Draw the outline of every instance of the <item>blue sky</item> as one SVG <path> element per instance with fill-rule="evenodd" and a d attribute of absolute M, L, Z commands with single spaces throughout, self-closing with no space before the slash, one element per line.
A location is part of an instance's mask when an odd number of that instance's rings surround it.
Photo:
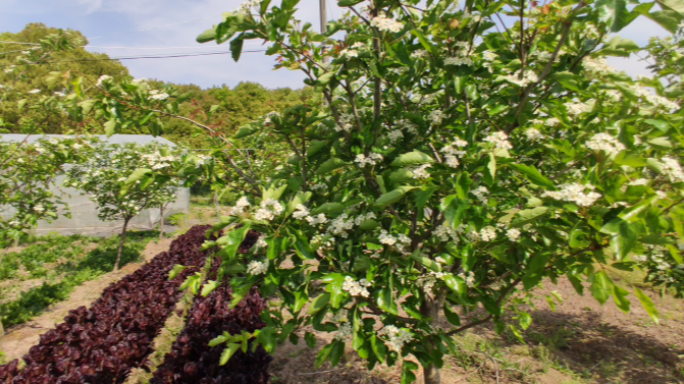
<path fill-rule="evenodd" d="M 84 33 L 90 40 L 89 50 L 107 53 L 112 57 L 138 55 L 213 52 L 224 52 L 229 50 L 227 45 L 218 46 L 213 43 L 201 45 L 195 42 L 195 36 L 220 21 L 222 13 L 237 8 L 243 0 L 2 0 L 2 11 L 0 15 L 0 25 L 3 31 L 19 32 L 29 22 L 41 22 L 53 27 L 77 29 Z M 261 53 L 245 53 L 237 64 L 227 55 L 222 55 L 165 59 L 127 60 L 123 61 L 133 76 L 157 79 L 179 83 L 192 83 L 205 87 L 225 85 L 233 86 L 242 81 L 258 82 L 269 88 L 284 87 L 301 87 L 303 77 L 299 73 L 286 70 L 272 71 L 273 59 Z M 653 35 L 665 36 L 668 32 L 644 17 L 638 19 L 619 34 L 644 46 Z M 646 74 L 645 64 L 635 58 L 625 59 L 609 59 L 610 64 L 633 75 Z M 297 17 L 318 26 L 318 0 L 301 0 Z M 339 17 L 342 12 L 336 5 L 336 0 L 327 0 L 330 18 Z M 258 42 L 250 42 L 244 49 L 260 49 Z"/>

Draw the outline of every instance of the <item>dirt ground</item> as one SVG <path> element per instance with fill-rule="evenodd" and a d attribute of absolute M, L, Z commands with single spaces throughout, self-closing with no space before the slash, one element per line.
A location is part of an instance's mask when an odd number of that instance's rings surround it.
<path fill-rule="evenodd" d="M 520 343 L 511 333 L 496 334 L 492 326 L 476 328 L 455 338 L 462 352 L 459 356 L 446 358 L 441 381 L 446 384 L 459 383 L 528 383 L 551 384 L 596 383 L 658 384 L 665 383 L 684 383 L 684 301 L 648 292 L 662 315 L 660 325 L 655 325 L 633 295 L 631 312 L 627 314 L 620 311 L 612 301 L 602 306 L 586 291 L 585 296 L 579 296 L 568 280 L 561 280 L 557 286 L 548 281 L 545 287 L 536 291 L 533 301 L 537 311 L 531 312 L 535 322 L 523 333 L 524 343 Z M 318 350 L 330 340 L 330 335 L 317 333 L 318 339 L 317 351 L 311 351 L 301 340 L 296 346 L 288 343 L 277 351 L 270 370 L 273 384 L 400 384 L 400 367 L 378 366 L 370 373 L 349 347 L 342 364 L 334 369 L 327 364 L 315 371 L 314 364 Z M 552 311 L 544 296 L 555 290 L 563 299 L 563 303 L 557 305 L 556 312 Z M 422 371 L 418 371 L 418 384 L 422 384 Z"/>
<path fill-rule="evenodd" d="M 10 361 L 16 358 L 20 358 L 27 353 L 30 347 L 38 343 L 40 335 L 53 328 L 55 324 L 60 323 L 70 310 L 83 306 L 88 306 L 93 302 L 98 299 L 105 288 L 125 276 L 135 271 L 158 254 L 169 249 L 172 239 L 164 239 L 157 244 L 153 241 L 148 243 L 141 256 L 142 262 L 128 264 L 116 272 L 108 273 L 95 280 L 89 281 L 75 288 L 68 300 L 60 302 L 51 307 L 41 315 L 29 322 L 6 330 L 6 334 L 0 340 L 0 350 L 4 353 L 6 361 Z"/>

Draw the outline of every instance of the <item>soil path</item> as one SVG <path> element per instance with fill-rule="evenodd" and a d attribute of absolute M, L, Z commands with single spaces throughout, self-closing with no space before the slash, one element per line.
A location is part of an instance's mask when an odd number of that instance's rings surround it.
<path fill-rule="evenodd" d="M 128 264 L 118 271 L 105 274 L 96 280 L 86 282 L 80 286 L 76 287 L 69 299 L 58 303 L 49 308 L 46 312 L 27 323 L 7 330 L 5 336 L 0 339 L 0 349 L 4 354 L 7 362 L 25 355 L 33 345 L 38 344 L 40 335 L 54 328 L 56 324 L 61 323 L 70 310 L 83 306 L 88 306 L 99 298 L 105 288 L 119 280 L 123 277 L 134 272 L 158 254 L 168 250 L 173 239 L 164 239 L 158 243 L 152 241 L 148 243 L 141 256 L 141 262 Z"/>

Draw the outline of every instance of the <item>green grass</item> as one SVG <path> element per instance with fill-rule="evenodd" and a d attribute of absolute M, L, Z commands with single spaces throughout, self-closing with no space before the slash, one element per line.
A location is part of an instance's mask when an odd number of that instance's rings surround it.
<path fill-rule="evenodd" d="M 13 258 L 15 265 L 22 264 L 33 276 L 34 270 L 38 276 L 45 277 L 42 285 L 24 292 L 15 300 L 0 305 L 0 314 L 5 327 L 21 324 L 30 320 L 41 313 L 52 304 L 68 299 L 74 288 L 113 270 L 120 239 L 118 235 L 100 241 L 97 248 L 89 252 L 80 258 L 84 251 L 76 242 L 83 241 L 81 237 L 65 236 L 55 236 L 45 243 L 29 246 Z M 140 255 L 149 241 L 158 238 L 158 231 L 128 232 L 121 260 L 121 266 L 140 259 Z M 58 262 L 62 262 L 49 269 L 45 264 Z M 69 239 L 73 240 L 72 246 L 65 246 Z"/>

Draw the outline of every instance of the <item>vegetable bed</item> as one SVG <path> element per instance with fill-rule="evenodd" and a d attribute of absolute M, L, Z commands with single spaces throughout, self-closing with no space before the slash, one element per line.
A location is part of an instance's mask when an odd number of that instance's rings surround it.
<path fill-rule="evenodd" d="M 208 252 L 199 249 L 205 240 L 205 232 L 211 226 L 195 226 L 172 243 L 169 251 L 159 254 L 149 263 L 107 288 L 91 308 L 81 307 L 71 311 L 63 323 L 41 336 L 40 343 L 32 348 L 24 358 L 27 365 L 22 371 L 18 370 L 18 359 L 0 367 L 0 382 L 17 384 L 88 383 L 106 384 L 111 383 L 123 383 L 131 368 L 141 366 L 152 349 L 152 342 L 183 293 L 178 288 L 184 278 L 203 265 Z M 177 264 L 196 267 L 185 269 L 180 279 L 168 280 L 168 273 Z"/>

